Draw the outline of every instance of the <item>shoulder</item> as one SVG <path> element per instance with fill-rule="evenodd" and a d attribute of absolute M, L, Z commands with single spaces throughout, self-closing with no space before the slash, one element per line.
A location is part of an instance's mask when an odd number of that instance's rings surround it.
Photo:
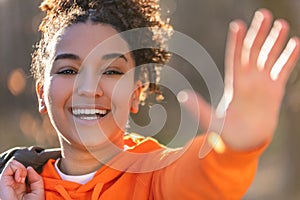
<path fill-rule="evenodd" d="M 159 149 L 165 149 L 166 147 L 158 142 L 156 139 L 149 137 L 145 137 L 141 135 L 135 133 L 131 133 L 124 136 L 124 140 L 125 148 L 130 151 L 133 151 L 137 153 L 140 152 L 140 153 L 158 150 Z"/>
<path fill-rule="evenodd" d="M 44 149 L 40 147 L 34 146 L 30 147 L 16 147 L 8 150 L 4 152 L 0 155 L 0 174 L 8 161 L 9 162 L 12 158 L 18 161 L 24 165 L 25 167 L 30 166 L 32 166 L 36 171 L 41 172 L 41 170 L 44 164 L 50 159 L 56 159 L 60 157 L 61 153 L 60 149 Z"/>

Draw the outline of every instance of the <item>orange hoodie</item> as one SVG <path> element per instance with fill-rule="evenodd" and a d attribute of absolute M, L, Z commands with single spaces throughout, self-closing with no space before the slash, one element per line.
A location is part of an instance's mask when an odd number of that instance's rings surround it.
<path fill-rule="evenodd" d="M 73 199 L 110 200 L 146 200 L 150 199 L 161 200 L 174 200 L 193 199 L 202 200 L 220 199 L 224 200 L 229 199 L 241 199 L 247 190 L 252 181 L 256 171 L 259 156 L 264 149 L 266 145 L 254 150 L 247 152 L 239 152 L 226 148 L 223 153 L 218 153 L 213 150 L 203 158 L 199 158 L 199 150 L 204 141 L 204 137 L 200 136 L 193 140 L 186 148 L 172 150 L 162 146 L 153 139 L 131 136 L 125 136 L 125 144 L 132 148 L 118 155 L 107 165 L 100 168 L 96 173 L 93 179 L 87 183 L 83 185 L 76 183 L 62 180 L 56 171 L 54 166 L 55 160 L 51 160 L 45 165 L 41 174 L 44 180 L 46 200 L 57 200 L 62 199 L 69 200 Z"/>

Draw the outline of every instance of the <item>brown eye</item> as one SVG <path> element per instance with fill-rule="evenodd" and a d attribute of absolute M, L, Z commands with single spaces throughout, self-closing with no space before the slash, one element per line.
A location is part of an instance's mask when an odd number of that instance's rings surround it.
<path fill-rule="evenodd" d="M 104 72 L 103 75 L 123 75 L 124 73 L 120 71 L 116 70 L 108 70 Z"/>
<path fill-rule="evenodd" d="M 62 70 L 56 73 L 58 74 L 71 75 L 73 75 L 78 74 L 76 73 L 78 72 L 72 69 L 64 69 L 66 70 Z"/>

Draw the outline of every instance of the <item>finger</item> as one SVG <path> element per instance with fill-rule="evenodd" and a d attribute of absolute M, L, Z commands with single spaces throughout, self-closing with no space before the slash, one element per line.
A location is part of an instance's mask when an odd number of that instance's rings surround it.
<path fill-rule="evenodd" d="M 210 125 L 211 120 L 213 111 L 210 105 L 199 95 L 195 94 L 195 92 L 185 90 L 180 92 L 179 92 L 177 96 L 179 102 L 199 121 L 200 125 L 204 130 L 205 131 L 207 131 Z"/>
<path fill-rule="evenodd" d="M 246 33 L 246 26 L 243 21 L 239 20 L 236 20 L 230 23 L 226 50 L 225 65 L 226 66 L 225 71 L 225 88 L 223 98 L 230 101 L 232 99 L 233 91 L 233 81 L 241 69 L 242 69 L 241 64 L 241 54 L 243 45 L 243 41 Z"/>
<path fill-rule="evenodd" d="M 289 30 L 289 26 L 287 22 L 284 20 L 276 20 L 268 36 L 263 45 L 259 55 L 257 64 L 259 69 L 263 71 L 263 69 L 269 73 L 277 59 L 280 54 L 281 53 L 287 38 Z"/>
<path fill-rule="evenodd" d="M 234 67 L 236 66 L 240 66 L 241 64 L 241 54 L 242 46 L 246 31 L 246 26 L 243 21 L 239 20 L 234 20 L 236 21 L 231 22 L 229 26 L 228 36 L 227 41 L 226 47 L 225 62 L 225 89 L 229 87 L 232 87 L 233 79 L 233 70 L 238 67 Z"/>
<path fill-rule="evenodd" d="M 258 56 L 261 48 L 269 32 L 270 26 L 271 28 L 273 18 L 271 12 L 265 9 L 259 9 L 255 14 L 252 21 L 249 29 L 246 35 L 242 52 L 242 63 L 244 67 L 248 66 L 248 67 L 252 66 L 256 67 L 257 61 Z"/>
<path fill-rule="evenodd" d="M 6 176 L 13 176 L 15 181 L 19 183 L 25 183 L 25 180 L 27 175 L 27 171 L 23 164 L 22 164 L 15 160 L 11 160 L 13 161 L 10 161 L 6 168 L 5 170 L 4 168 L 3 175 Z"/>
<path fill-rule="evenodd" d="M 30 186 L 31 192 L 39 196 L 43 194 L 44 188 L 43 180 L 41 176 L 31 167 L 29 166 L 28 168 L 27 166 L 28 180 Z"/>
<path fill-rule="evenodd" d="M 295 37 L 290 39 L 286 47 L 274 65 L 270 73 L 271 78 L 274 80 L 278 79 L 278 81 L 285 83 L 288 79 L 291 72 L 295 66 L 297 61 L 298 61 L 300 52 L 300 42 L 299 38 Z"/>

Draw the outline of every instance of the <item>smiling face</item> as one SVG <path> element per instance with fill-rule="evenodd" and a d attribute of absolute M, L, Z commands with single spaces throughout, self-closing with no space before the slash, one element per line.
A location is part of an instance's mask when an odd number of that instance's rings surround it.
<path fill-rule="evenodd" d="M 44 113 L 47 112 L 54 127 L 58 133 L 61 142 L 64 142 L 74 146 L 96 147 L 104 143 L 108 139 L 116 145 L 121 147 L 123 139 L 123 131 L 130 112 L 137 112 L 139 101 L 139 89 L 135 89 L 138 84 L 134 82 L 134 69 L 135 63 L 129 51 L 127 43 L 119 36 L 117 31 L 109 25 L 102 24 L 82 23 L 77 23 L 66 29 L 57 42 L 54 49 L 51 64 L 46 68 L 44 76 L 44 83 L 37 83 L 37 90 L 40 106 L 40 112 Z"/>

